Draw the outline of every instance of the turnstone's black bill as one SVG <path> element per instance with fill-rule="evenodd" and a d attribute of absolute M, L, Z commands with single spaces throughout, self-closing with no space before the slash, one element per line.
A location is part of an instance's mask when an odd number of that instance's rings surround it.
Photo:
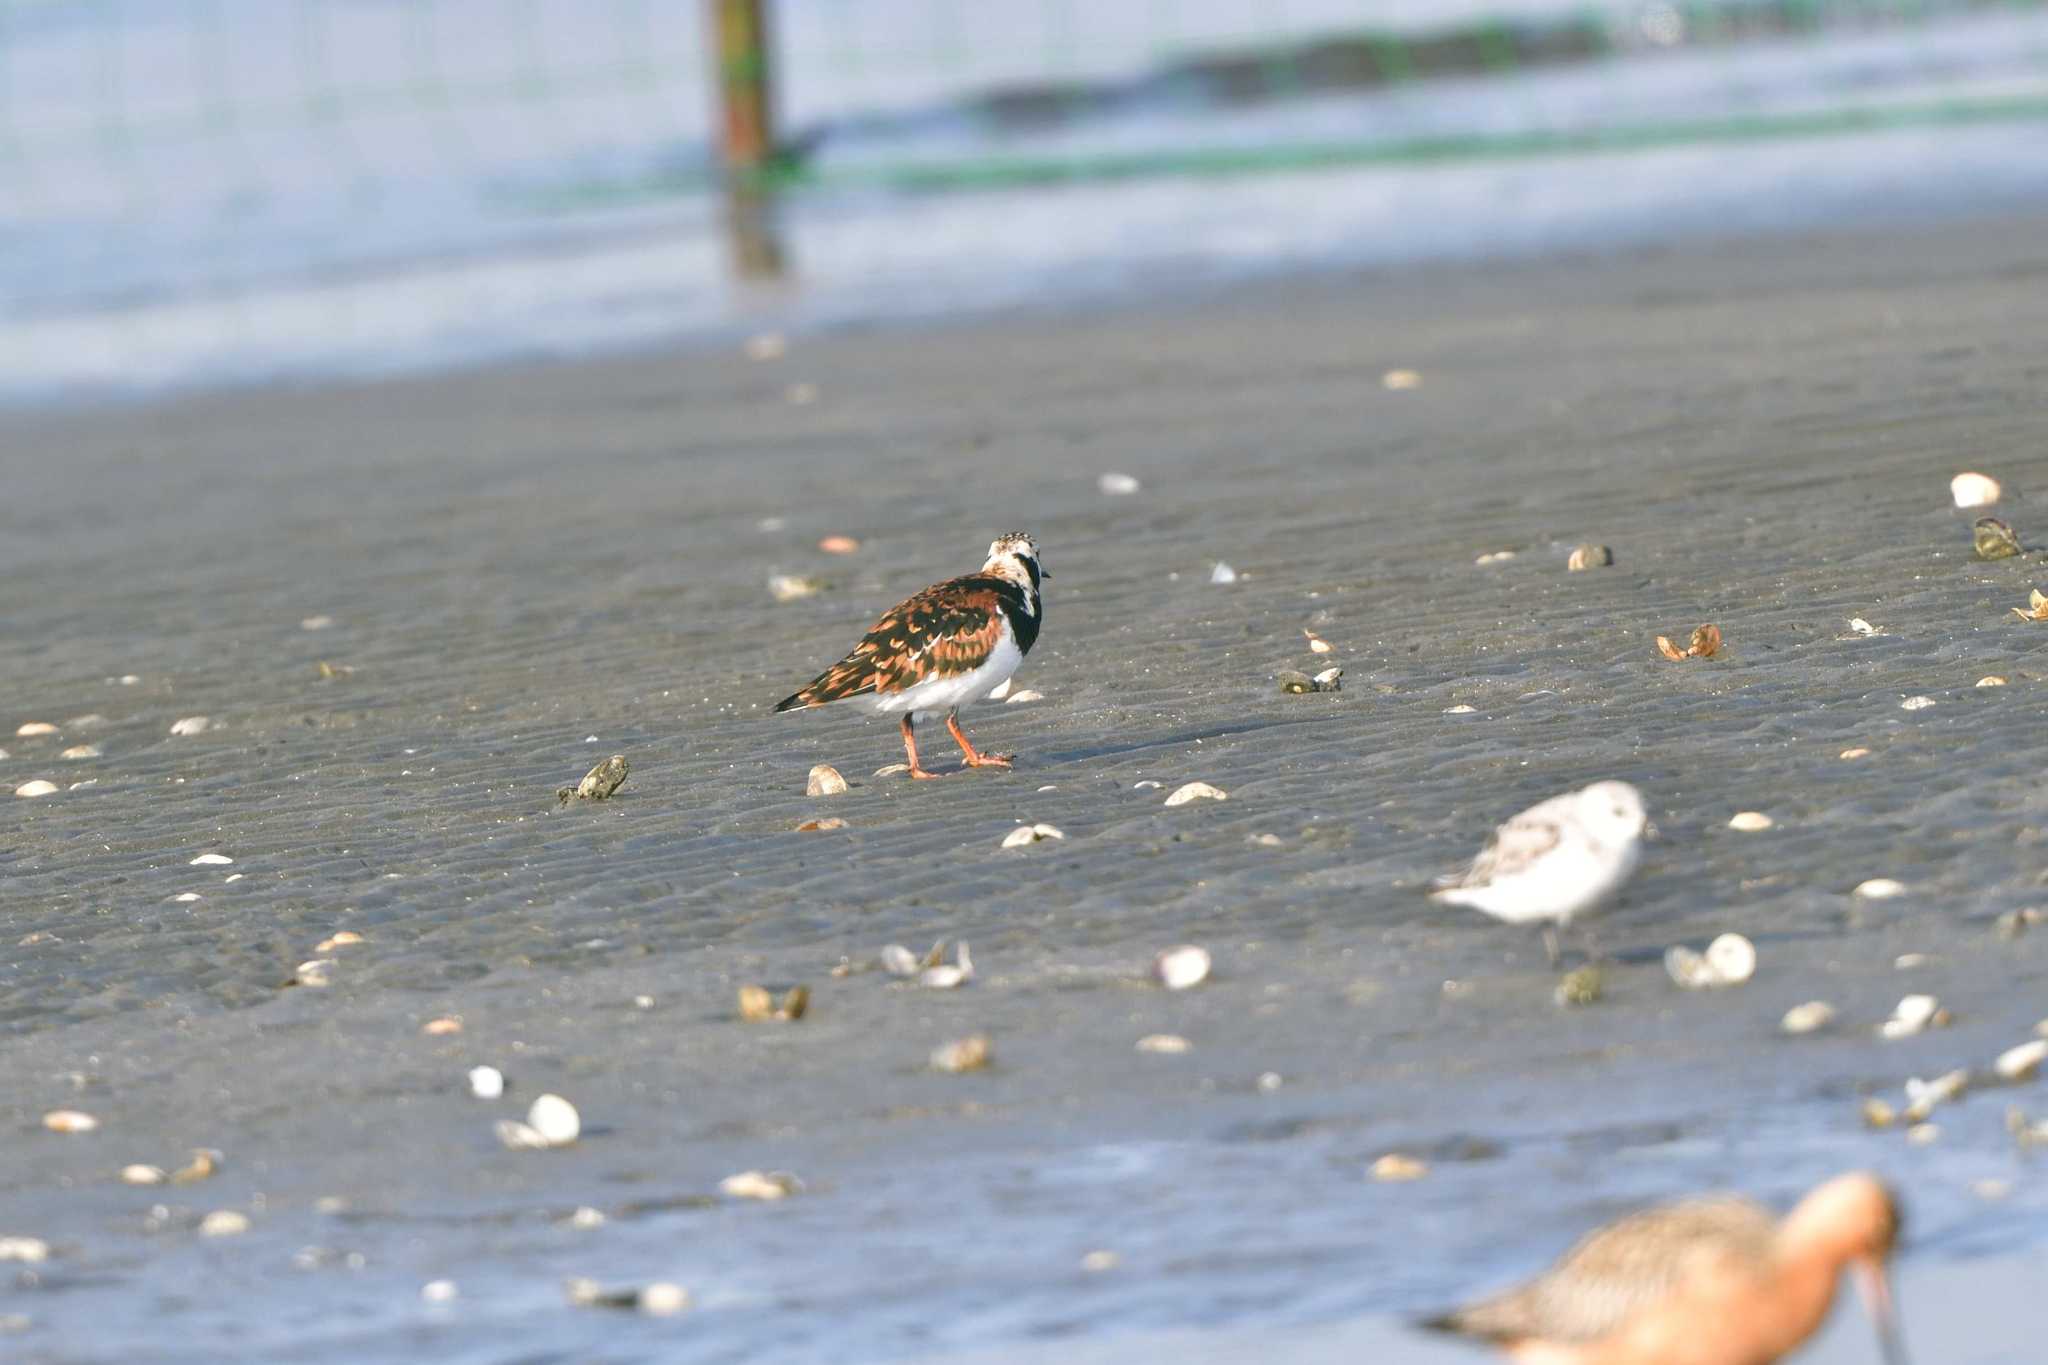
<path fill-rule="evenodd" d="M 978 752 L 958 726 L 958 708 L 984 698 L 1010 678 L 1037 639 L 1041 620 L 1040 582 L 1044 577 L 1035 543 L 1027 533 L 1007 533 L 991 543 L 987 561 L 978 572 L 933 585 L 889 610 L 847 655 L 800 691 L 777 704 L 777 713 L 850 701 L 878 714 L 899 714 L 912 777 L 923 779 L 940 776 L 921 767 L 914 737 L 914 720 L 942 714 L 969 767 L 1009 767 L 1012 757 Z"/>

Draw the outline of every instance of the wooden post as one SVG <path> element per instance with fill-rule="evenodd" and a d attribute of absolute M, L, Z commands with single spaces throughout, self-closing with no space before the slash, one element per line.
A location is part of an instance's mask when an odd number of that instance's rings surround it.
<path fill-rule="evenodd" d="M 773 116 L 769 33 L 766 12 L 769 0 L 706 0 L 711 12 L 717 80 L 722 118 L 722 152 L 728 180 L 736 182 L 756 178 L 767 169 L 776 152 L 776 136 Z"/>

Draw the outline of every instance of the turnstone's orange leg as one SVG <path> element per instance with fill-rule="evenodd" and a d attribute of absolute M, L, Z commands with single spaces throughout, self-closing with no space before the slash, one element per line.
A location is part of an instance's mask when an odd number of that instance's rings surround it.
<path fill-rule="evenodd" d="M 907 752 L 911 776 L 915 779 L 934 779 L 944 775 L 926 770 L 920 766 L 914 737 L 912 715 L 905 714 L 901 722 L 901 728 Z"/>
<path fill-rule="evenodd" d="M 978 752 L 959 726 L 957 720 L 957 712 L 949 712 L 946 721 L 950 733 L 963 752 L 965 764 L 969 767 L 987 766 L 1009 768 L 1012 764 L 1013 756 Z"/>

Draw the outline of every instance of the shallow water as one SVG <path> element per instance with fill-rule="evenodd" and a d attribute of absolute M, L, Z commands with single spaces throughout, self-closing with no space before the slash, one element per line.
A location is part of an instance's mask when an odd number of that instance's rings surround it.
<path fill-rule="evenodd" d="M 1839 1168 L 1878 1168 L 1912 1203 L 1907 1302 L 1924 1358 L 1993 1365 L 2039 1341 L 2039 1300 L 2003 1297 L 2048 1244 L 2048 1187 L 2004 1131 L 2006 1105 L 2048 1109 L 2037 1087 L 1969 1095 L 1924 1148 L 1859 1123 L 1859 1097 L 1996 1056 L 2044 1017 L 2044 932 L 2001 942 L 1989 921 L 2042 898 L 2038 629 L 2014 621 L 2038 562 L 1975 563 L 1947 478 L 1978 467 L 2025 494 L 2039 485 L 2037 221 L 1936 236 L 1876 236 L 1290 286 L 1147 313 L 1008 322 L 805 343 L 770 365 L 716 352 L 209 399 L 94 416 L 11 418 L 0 432 L 1 728 L 49 719 L 62 735 L 1 741 L 0 780 L 91 784 L 0 806 L 0 1103 L 18 1135 L 0 1177 L 8 1233 L 47 1237 L 60 1254 L 5 1294 L 25 1359 L 1030 1359 L 1196 1336 L 1210 1360 L 1399 1340 L 1397 1359 L 1444 1359 L 1397 1320 L 1535 1268 L 1590 1224 L 1644 1200 L 1728 1184 L 1780 1201 Z M 885 722 L 767 712 L 900 594 L 965 566 L 1012 525 L 1035 532 L 1052 571 L 1046 633 L 1019 680 L 1046 700 L 971 714 L 976 739 L 1021 754 L 1018 770 L 916 785 L 868 774 L 900 753 Z M 1641 784 L 1663 836 L 1597 942 L 1619 962 L 1600 1005 L 1563 1013 L 1534 937 L 1429 906 L 1414 890 L 1529 801 L 1607 775 Z M 969 940 L 982 977 L 958 993 L 920 992 L 831 966 L 942 936 Z M 1737 992 L 1680 994 L 1659 956 L 1728 929 L 1756 940 L 1763 967 Z M 662 1324 L 565 1306 L 564 1277 L 685 1283 L 700 1307 Z M 547 1089 L 580 1105 L 589 1135 L 567 1152 L 505 1153 L 489 1129 Z M 812 985 L 813 1014 L 797 1026 L 741 1026 L 730 1002 L 747 981 Z M 1217 954 L 1215 980 L 1179 996 L 1133 982 L 1156 949 L 1186 940 Z M 114 1180 L 128 1161 L 176 1165 L 194 1145 L 227 1153 L 212 1182 L 147 1190 Z M 807 1192 L 775 1207 L 718 1201 L 718 1179 L 752 1166 L 796 1171 Z M 1887 1044 L 1869 1031 L 1910 990 L 1951 1003 L 1954 1027 Z M 558 811 L 552 791 L 613 751 L 634 765 L 613 802 Z M 922 1069 L 932 1046 L 980 1028 L 995 1037 L 996 1068 L 963 1078 Z M 357 930 L 325 990 L 281 988 L 320 938 Z M 1714 620 L 1726 657 L 1670 665 L 1650 641 Z M 1842 1009 L 1832 1033 L 1781 1039 L 1782 1011 L 1817 996 Z M 1276 669 L 1343 665 L 1341 694 L 1280 696 Z M 1198 779 L 1231 797 L 1169 811 L 1138 782 Z M 1428 1179 L 1381 1186 L 1363 1174 L 1387 1150 L 1424 1154 Z M 827 592 L 777 607 L 763 586 L 775 570 L 823 575 Z M 1585 538 L 1614 546 L 1615 568 L 1566 576 L 1565 551 Z M 486 1061 L 513 1081 L 501 1104 L 469 1098 L 462 1073 Z M 37 1124 L 60 1105 L 97 1113 L 99 1133 L 62 1139 Z M 1064 842 L 998 851 L 1017 820 L 1057 824 Z M 856 783 L 844 798 L 800 795 L 816 761 Z M 250 1213 L 242 1238 L 194 1235 L 212 1208 Z M 1859 904 L 1849 888 L 1882 875 L 1910 894 Z M 1134 1051 L 1154 1031 L 1190 1038 L 1184 1057 Z M 845 560 L 809 548 L 832 531 L 865 541 Z M 1096 492 L 1111 468 L 1144 481 L 1130 499 Z M 1778 819 L 1759 836 L 1724 828 L 1745 807 Z M 417 1290 L 446 1276 L 463 1295 L 436 1309 Z M 1853 1321 L 1820 1359 L 1860 1359 Z M 1395 365 L 1424 376 L 1412 393 L 1380 386 Z M 847 831 L 794 833 L 829 812 Z"/>

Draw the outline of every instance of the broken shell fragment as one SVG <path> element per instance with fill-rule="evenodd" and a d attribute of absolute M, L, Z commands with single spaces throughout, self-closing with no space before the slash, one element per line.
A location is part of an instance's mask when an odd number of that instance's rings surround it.
<path fill-rule="evenodd" d="M 430 1020 L 422 1025 L 422 1032 L 430 1036 L 442 1036 L 455 1034 L 461 1032 L 463 1026 L 461 1016 L 442 1016 Z"/>
<path fill-rule="evenodd" d="M 1660 636 L 1656 638 L 1657 649 L 1668 659 L 1678 661 L 1690 658 L 1712 658 L 1722 647 L 1722 637 L 1718 627 L 1711 624 L 1703 624 L 1692 632 L 1687 647 L 1682 651 L 1672 644 L 1668 637 Z"/>
<path fill-rule="evenodd" d="M 1934 698 L 1924 695 L 1916 695 L 1904 699 L 1900 704 L 1902 710 L 1915 711 L 1930 708 L 1938 704 Z"/>
<path fill-rule="evenodd" d="M 909 772 L 911 766 L 903 761 L 883 766 L 875 771 L 873 776 L 878 777 L 891 776 Z"/>
<path fill-rule="evenodd" d="M 1343 672 L 1342 667 L 1330 667 L 1316 674 L 1312 680 L 1317 691 L 1332 692 L 1341 690 L 1341 680 Z"/>
<path fill-rule="evenodd" d="M 2048 1056 L 2048 1039 L 2035 1039 L 2011 1048 L 2000 1054 L 1994 1063 L 1994 1072 L 2000 1079 L 2010 1082 L 2028 1079 L 2037 1073 Z"/>
<path fill-rule="evenodd" d="M 1905 893 L 1907 889 L 1904 884 L 1889 878 L 1872 878 L 1858 884 L 1851 894 L 1864 899 L 1887 899 L 1896 897 Z"/>
<path fill-rule="evenodd" d="M 1191 1043 L 1183 1036 L 1171 1034 L 1152 1034 L 1139 1038 L 1135 1045 L 1136 1051 L 1165 1054 L 1183 1054 L 1191 1050 Z"/>
<path fill-rule="evenodd" d="M 2048 598 L 2038 589 L 2030 590 L 2029 607 L 2025 609 L 2015 607 L 2011 610 L 2020 620 L 2036 622 L 2048 620 Z"/>
<path fill-rule="evenodd" d="M 191 1160 L 184 1166 L 171 1173 L 170 1180 L 173 1184 L 192 1184 L 211 1178 L 218 1171 L 223 1160 L 222 1153 L 213 1149 L 193 1149 Z"/>
<path fill-rule="evenodd" d="M 992 1059 L 992 1042 L 986 1034 L 975 1034 L 968 1037 L 941 1045 L 930 1054 L 930 1065 L 934 1070 L 950 1073 L 963 1073 L 987 1068 Z"/>
<path fill-rule="evenodd" d="M 1048 840 L 1064 840 L 1064 833 L 1057 828 L 1048 824 L 1039 823 L 1030 825 L 1021 825 L 1011 830 L 1003 839 L 1000 846 L 1005 849 L 1021 847 Z"/>
<path fill-rule="evenodd" d="M 0 1236 L 0 1261 L 15 1261 L 37 1263 L 47 1260 L 50 1254 L 49 1244 L 40 1238 L 21 1236 Z"/>
<path fill-rule="evenodd" d="M 1420 1159 L 1400 1153 L 1388 1153 L 1375 1160 L 1368 1171 L 1372 1179 L 1383 1182 L 1405 1182 L 1421 1179 L 1430 1172 L 1427 1163 Z"/>
<path fill-rule="evenodd" d="M 71 746 L 63 750 L 59 755 L 60 759 L 74 761 L 84 760 L 101 757 L 103 752 L 98 746 L 89 744 Z"/>
<path fill-rule="evenodd" d="M 1987 675 L 1977 680 L 1975 684 L 1976 688 L 1985 688 L 2002 687 L 2008 685 L 2008 679 L 2001 675 Z"/>
<path fill-rule="evenodd" d="M 1973 549 L 1978 558 L 1990 561 L 2016 556 L 2022 553 L 2022 547 L 2008 524 L 1995 517 L 1986 516 L 1977 520 L 1973 526 Z"/>
<path fill-rule="evenodd" d="M 1126 496 L 1133 495 L 1140 491 L 1141 483 L 1136 477 L 1123 473 L 1113 471 L 1102 474 L 1098 480 L 1099 491 L 1106 496 Z"/>
<path fill-rule="evenodd" d="M 47 780 L 37 779 L 17 786 L 14 790 L 14 796 L 22 798 L 34 798 L 56 793 L 59 789 L 56 784 Z"/>
<path fill-rule="evenodd" d="M 846 821 L 836 817 L 827 818 L 806 820 L 796 826 L 796 832 L 823 832 L 846 828 Z"/>
<path fill-rule="evenodd" d="M 202 716 L 194 716 L 178 719 L 170 728 L 171 736 L 186 737 L 201 734 L 211 728 L 212 723 L 209 717 Z"/>
<path fill-rule="evenodd" d="M 1330 643 L 1312 630 L 1304 628 L 1302 632 L 1312 653 L 1326 654 L 1332 651 L 1333 647 Z"/>
<path fill-rule="evenodd" d="M 498 1068 L 488 1065 L 480 1065 L 469 1069 L 468 1082 L 473 1095 L 479 1099 L 492 1100 L 500 1098 L 505 1091 L 505 1077 Z"/>
<path fill-rule="evenodd" d="M 191 859 L 188 865 L 195 866 L 222 865 L 231 865 L 234 861 L 232 857 L 222 854 L 209 852 L 200 854 Z"/>
<path fill-rule="evenodd" d="M 1836 1014 L 1834 1007 L 1826 1001 L 1816 1000 L 1803 1003 L 1788 1010 L 1781 1020 L 1781 1031 L 1791 1035 L 1802 1035 L 1818 1031 L 1832 1022 Z"/>
<path fill-rule="evenodd" d="M 861 547 L 861 542 L 856 538 L 840 534 L 824 536 L 818 543 L 819 550 L 825 553 L 840 555 L 849 555 L 857 553 Z"/>
<path fill-rule="evenodd" d="M 167 1178 L 167 1174 L 162 1168 L 151 1165 L 136 1163 L 124 1167 L 120 1173 L 121 1182 L 132 1185 L 153 1185 L 163 1183 Z"/>
<path fill-rule="evenodd" d="M 1924 1122 L 1938 1106 L 1958 1098 L 1964 1091 L 1968 1082 L 1968 1073 L 1963 1070 L 1955 1070 L 1929 1081 L 1911 1077 L 1906 1083 L 1905 1091 L 1908 1102 L 1902 1114 L 1910 1123 Z"/>
<path fill-rule="evenodd" d="M 1570 554 L 1567 561 L 1567 572 L 1577 572 L 1599 567 L 1611 566 L 1615 561 L 1611 548 L 1597 544 L 1587 543 L 1577 546 Z"/>
<path fill-rule="evenodd" d="M 1741 811 L 1732 816 L 1729 822 L 1729 828 L 1742 832 L 1760 832 L 1772 828 L 1775 822 L 1768 814 L 1755 811 Z"/>
<path fill-rule="evenodd" d="M 1880 633 L 1878 629 L 1865 619 L 1860 617 L 1850 618 L 1848 624 L 1851 631 L 1858 635 L 1867 637 Z"/>
<path fill-rule="evenodd" d="M 359 945 L 366 941 L 362 935 L 350 930 L 342 930 L 321 941 L 316 947 L 316 951 L 324 953 L 342 947 Z"/>
<path fill-rule="evenodd" d="M 738 991 L 738 1012 L 741 1019 L 747 1022 L 781 1021 L 793 1022 L 801 1019 L 807 1011 L 809 998 L 808 987 L 801 985 L 790 988 L 779 1000 L 765 987 L 750 984 L 741 986 Z"/>
<path fill-rule="evenodd" d="M 830 765 L 818 764 L 810 769 L 807 781 L 806 796 L 815 797 L 843 794 L 848 791 L 848 785 L 842 775 Z"/>
<path fill-rule="evenodd" d="M 285 985 L 312 988 L 326 987 L 331 984 L 331 970 L 337 964 L 333 958 L 317 958 L 300 963 Z"/>
<path fill-rule="evenodd" d="M 1962 472 L 1951 479 L 1951 491 L 1955 506 L 1959 508 L 1969 508 L 1994 504 L 2000 500 L 2002 492 L 1999 482 L 1991 477 L 1975 472 Z"/>
<path fill-rule="evenodd" d="M 1213 964 L 1211 955 L 1207 950 L 1195 945 L 1183 945 L 1161 951 L 1154 959 L 1153 976 L 1169 990 L 1184 990 L 1200 984 L 1208 978 Z"/>
<path fill-rule="evenodd" d="M 559 788 L 556 793 L 559 804 L 566 805 L 571 799 L 584 800 L 607 800 L 622 786 L 628 775 L 629 765 L 624 755 L 614 754 L 591 768 L 576 786 Z"/>
<path fill-rule="evenodd" d="M 1237 571 L 1227 563 L 1218 561 L 1211 570 L 1210 580 L 1211 584 L 1225 585 L 1235 583 L 1239 576 Z"/>
<path fill-rule="evenodd" d="M 780 1200 L 803 1190 L 802 1182 L 790 1172 L 749 1170 L 726 1177 L 720 1182 L 719 1191 L 730 1198 L 769 1201 Z"/>
<path fill-rule="evenodd" d="M 1868 756 L 1872 751 L 1867 747 L 1858 747 L 1845 748 L 1838 757 L 1843 760 L 1853 760 Z"/>
<path fill-rule="evenodd" d="M 900 944 L 889 944 L 879 954 L 880 964 L 887 973 L 896 977 L 908 977 L 917 975 L 924 968 L 925 962 Z"/>
<path fill-rule="evenodd" d="M 239 1211 L 223 1209 L 210 1212 L 203 1218 L 198 1226 L 199 1235 L 207 1237 L 219 1237 L 239 1235 L 248 1231 L 251 1225 L 249 1218 Z"/>
<path fill-rule="evenodd" d="M 80 1134 L 95 1131 L 99 1126 L 99 1121 L 90 1114 L 78 1110 L 60 1109 L 44 1114 L 42 1120 L 44 1127 L 54 1132 L 66 1134 Z"/>
<path fill-rule="evenodd" d="M 1226 792 L 1208 783 L 1197 781 L 1185 784 L 1177 789 L 1165 799 L 1164 805 L 1168 807 L 1176 807 L 1201 799 L 1221 801 L 1228 799 Z"/>
<path fill-rule="evenodd" d="M 1920 1033 L 1931 1025 L 1939 1026 L 1947 1022 L 1947 1012 L 1942 1010 L 1937 999 L 1931 995 L 1917 994 L 1903 997 L 1895 1007 L 1892 1017 L 1879 1026 L 1879 1034 L 1888 1040 L 1894 1040 Z"/>
<path fill-rule="evenodd" d="M 768 591 L 776 603 L 786 603 L 805 599 L 822 591 L 824 584 L 819 580 L 805 575 L 773 574 L 767 581 Z"/>
<path fill-rule="evenodd" d="M 1016 691 L 1005 698 L 1005 704 L 1022 704 L 1044 699 L 1044 694 L 1034 689 L 1026 688 Z"/>
<path fill-rule="evenodd" d="M 24 738 L 45 736 L 57 733 L 59 728 L 54 724 L 47 722 L 28 722 L 17 727 L 16 736 Z"/>

